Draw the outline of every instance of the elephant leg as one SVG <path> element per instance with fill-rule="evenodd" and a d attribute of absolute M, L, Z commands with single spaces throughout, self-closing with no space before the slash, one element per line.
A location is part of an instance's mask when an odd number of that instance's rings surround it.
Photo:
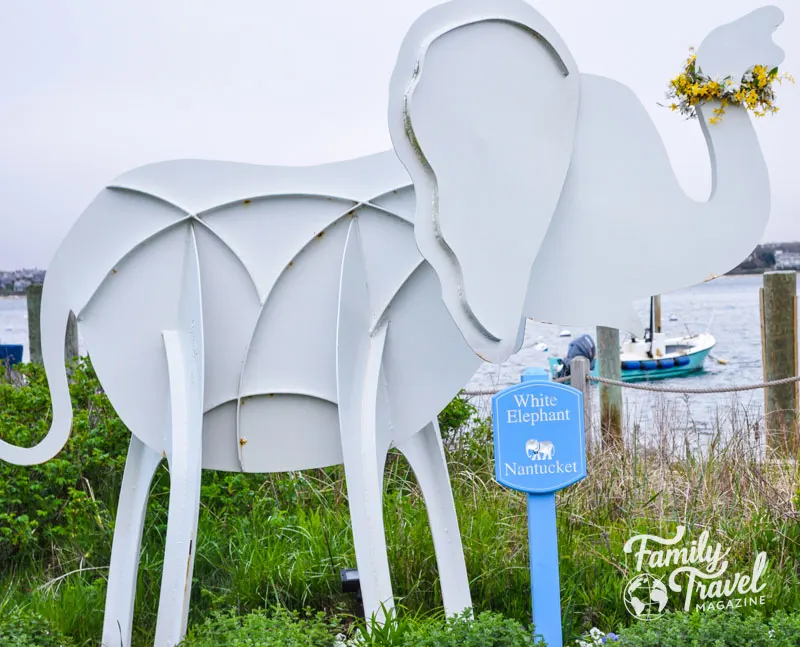
<path fill-rule="evenodd" d="M 368 282 L 357 222 L 355 217 L 351 222 L 343 255 L 340 285 L 336 359 L 339 425 L 354 542 L 365 615 L 382 625 L 386 613 L 394 607 L 383 520 L 383 469 L 389 445 L 389 422 L 388 399 L 382 380 L 381 368 L 387 333 L 386 322 L 371 331 L 371 313 Z"/>
<path fill-rule="evenodd" d="M 457 516 L 442 443 L 438 423 L 434 420 L 417 433 L 396 445 L 408 460 L 418 480 L 427 508 L 439 571 L 444 607 L 447 615 L 455 615 L 472 607 L 469 584 Z"/>
<path fill-rule="evenodd" d="M 132 434 L 126 462 L 115 525 L 108 579 L 102 641 L 103 647 L 130 647 L 135 595 L 143 526 L 150 487 L 155 472 L 163 457 Z"/>
<path fill-rule="evenodd" d="M 203 411 L 202 390 L 198 389 L 192 348 L 190 334 L 166 330 L 163 334 L 169 371 L 171 414 L 171 440 L 168 461 L 171 479 L 167 534 L 154 647 L 174 647 L 183 639 L 187 626 L 198 522 L 202 463 L 202 421 Z"/>
<path fill-rule="evenodd" d="M 367 619 L 374 617 L 378 624 L 383 624 L 386 615 L 394 606 L 383 519 L 383 474 L 389 443 L 388 409 L 385 390 L 379 386 L 378 375 L 374 373 L 374 380 L 369 378 L 360 406 L 354 409 L 340 406 L 340 421 L 344 464 L 353 536 L 365 615 Z M 375 342 L 382 346 L 385 329 Z"/>

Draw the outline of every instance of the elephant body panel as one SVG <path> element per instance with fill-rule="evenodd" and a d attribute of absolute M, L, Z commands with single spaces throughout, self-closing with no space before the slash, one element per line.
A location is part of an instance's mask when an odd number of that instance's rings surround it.
<path fill-rule="evenodd" d="M 409 176 L 393 151 L 387 150 L 376 154 L 314 166 L 271 166 L 222 161 L 188 159 L 159 162 L 132 169 L 115 179 L 111 186 L 154 196 L 187 212 L 201 216 L 225 206 L 265 196 L 320 196 L 360 203 L 371 201 L 398 188 L 410 185 Z M 413 212 L 407 217 L 413 221 Z"/>
<path fill-rule="evenodd" d="M 160 453 L 166 450 L 170 418 L 168 374 L 162 331 L 178 329 L 179 323 L 179 306 L 187 225 L 178 224 L 167 228 L 118 261 L 114 271 L 101 284 L 89 303 L 79 314 L 79 330 L 83 336 L 98 377 L 115 410 L 129 429 L 148 445 Z"/>
<path fill-rule="evenodd" d="M 80 326 L 96 369 L 114 407 L 132 432 L 155 451 L 164 452 L 168 446 L 169 390 L 161 331 L 177 328 L 186 231 L 194 229 L 200 271 L 204 336 L 204 374 L 203 467 L 212 470 L 268 472 L 313 468 L 342 463 L 336 387 L 336 340 L 341 264 L 347 230 L 354 217 L 358 221 L 373 325 L 389 321 L 382 373 L 391 420 L 391 442 L 402 442 L 430 422 L 476 371 L 480 361 L 464 340 L 441 300 L 438 278 L 417 250 L 411 222 L 415 205 L 413 190 L 407 183 L 362 204 L 346 197 L 310 195 L 271 195 L 255 191 L 243 200 L 215 207 L 204 201 L 205 213 L 174 218 L 121 257 L 80 314 Z M 111 190 L 118 200 L 138 202 L 147 198 L 129 185 Z M 158 186 L 159 199 L 187 203 L 186 197 L 162 181 Z M 436 373 L 436 381 L 424 376 Z"/>
<path fill-rule="evenodd" d="M 243 401 L 239 417 L 240 430 L 246 444 L 242 446 L 243 462 L 239 461 L 237 427 L 237 402 L 227 403 L 205 413 L 203 425 L 203 468 L 231 472 L 245 471 L 263 473 L 301 470 L 342 464 L 342 455 L 337 408 L 335 404 L 321 399 L 303 395 L 285 394 L 269 394 L 250 397 Z"/>

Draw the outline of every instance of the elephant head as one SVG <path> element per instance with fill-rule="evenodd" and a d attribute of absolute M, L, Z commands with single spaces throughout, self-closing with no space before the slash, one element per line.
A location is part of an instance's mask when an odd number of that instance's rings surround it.
<path fill-rule="evenodd" d="M 744 108 L 729 106 L 722 123 L 709 126 L 701 111 L 699 122 L 708 143 L 713 183 L 710 200 L 701 204 L 686 196 L 672 171 L 666 149 L 644 106 L 629 88 L 608 78 L 578 73 L 568 50 L 549 24 L 523 0 L 456 0 L 429 11 L 413 26 L 401 50 L 390 88 L 389 124 L 395 150 L 412 177 L 417 195 L 415 234 L 419 250 L 436 271 L 448 310 L 468 343 L 483 359 L 500 363 L 521 346 L 524 321 L 529 318 L 565 325 L 604 325 L 641 333 L 644 326 L 631 308 L 631 301 L 693 285 L 734 268 L 759 241 L 769 216 L 769 179 L 757 138 Z M 737 77 L 755 63 L 775 67 L 784 55 L 769 38 L 783 18 L 779 9 L 767 7 L 712 32 L 698 51 L 698 65 L 712 74 Z"/>
<path fill-rule="evenodd" d="M 467 343 L 486 361 L 499 362 L 520 347 L 524 330 L 523 311 L 532 264 L 556 209 L 570 163 L 578 108 L 579 80 L 574 59 L 554 29 L 538 12 L 521 0 L 457 0 L 434 8 L 421 16 L 411 28 L 402 45 L 390 87 L 389 123 L 393 144 L 414 185 L 416 195 L 415 236 L 419 250 L 438 275 L 445 304 Z"/>

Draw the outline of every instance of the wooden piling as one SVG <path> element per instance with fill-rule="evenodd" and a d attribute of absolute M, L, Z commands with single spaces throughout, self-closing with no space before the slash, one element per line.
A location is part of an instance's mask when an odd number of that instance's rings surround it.
<path fill-rule="evenodd" d="M 586 447 L 592 446 L 592 405 L 591 394 L 587 377 L 590 371 L 590 363 L 588 359 L 584 357 L 574 357 L 570 363 L 570 385 L 575 388 L 581 391 L 583 398 L 584 423 Z"/>
<path fill-rule="evenodd" d="M 77 319 L 75 314 L 70 311 L 67 324 L 65 340 L 65 361 L 70 362 L 79 357 L 79 347 L 78 336 Z"/>
<path fill-rule="evenodd" d="M 797 280 L 795 271 L 766 272 L 763 277 L 763 286 L 760 290 L 760 301 L 762 336 L 762 349 L 764 380 L 769 381 L 792 377 L 798 375 L 797 330 Z M 800 447 L 800 439 L 798 435 L 798 384 L 796 382 L 765 389 L 765 421 L 767 445 L 769 449 L 786 456 L 796 456 Z"/>
<path fill-rule="evenodd" d="M 42 364 L 41 325 L 41 316 L 42 284 L 32 284 L 26 290 L 26 294 L 28 317 L 29 362 Z M 65 333 L 65 360 L 68 362 L 78 357 L 79 353 L 77 322 L 74 314 L 70 313 Z"/>
<path fill-rule="evenodd" d="M 621 387 L 617 386 L 606 385 L 601 383 L 599 388 L 600 402 L 600 429 L 603 446 L 622 443 L 622 396 Z M 619 333 L 618 329 L 597 326 L 597 348 L 600 377 L 621 381 L 621 365 L 619 347 Z"/>
<path fill-rule="evenodd" d="M 28 319 L 29 361 L 32 363 L 43 364 L 42 356 L 40 318 L 42 293 L 42 284 L 34 284 L 27 287 L 26 292 Z"/>

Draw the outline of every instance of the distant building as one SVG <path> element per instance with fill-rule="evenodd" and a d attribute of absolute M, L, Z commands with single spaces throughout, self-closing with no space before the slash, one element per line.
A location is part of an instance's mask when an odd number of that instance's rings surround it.
<path fill-rule="evenodd" d="M 24 292 L 29 285 L 34 284 L 42 284 L 44 280 L 45 270 L 35 269 L 23 269 L 8 271 L 4 271 L 0 270 L 0 291 Z"/>
<path fill-rule="evenodd" d="M 800 270 L 800 253 L 787 252 L 782 250 L 775 250 L 775 269 L 780 270 Z"/>

